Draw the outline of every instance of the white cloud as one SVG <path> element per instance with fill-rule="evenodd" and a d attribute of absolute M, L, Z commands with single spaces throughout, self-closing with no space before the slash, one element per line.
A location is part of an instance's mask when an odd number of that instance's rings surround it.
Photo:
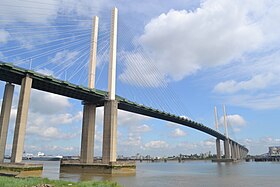
<path fill-rule="evenodd" d="M 135 114 L 133 113 L 120 110 L 118 112 L 118 124 L 126 126 L 135 126 L 133 127 L 141 125 L 144 121 L 149 119 L 148 117 L 141 115 Z"/>
<path fill-rule="evenodd" d="M 244 53 L 252 51 L 258 48 L 263 43 L 263 34 L 261 29 L 250 19 L 249 15 L 254 9 L 249 6 L 244 7 L 244 3 L 240 1 L 221 1 L 208 0 L 201 3 L 201 7 L 193 11 L 180 10 L 180 11 L 172 10 L 153 19 L 145 26 L 145 31 L 143 35 L 139 37 L 138 43 L 149 51 L 153 60 L 154 65 L 160 73 L 167 82 L 171 80 L 176 81 L 183 79 L 185 77 L 194 73 L 200 69 L 210 67 L 226 64 L 241 57 Z M 132 68 L 137 61 L 130 60 L 129 64 Z M 129 76 L 131 73 L 128 68 L 123 74 Z M 144 69 L 141 65 L 140 69 Z M 147 72 L 150 72 L 148 68 Z"/>
<path fill-rule="evenodd" d="M 139 126 L 138 126 L 133 129 L 133 132 L 139 133 L 148 132 L 152 130 L 152 128 L 148 125 L 144 124 Z"/>
<path fill-rule="evenodd" d="M 185 142 L 181 142 L 176 146 L 182 149 L 190 150 L 191 149 L 195 149 L 199 147 L 198 144 L 194 143 L 192 143 L 184 141 Z"/>
<path fill-rule="evenodd" d="M 30 109 L 32 112 L 46 114 L 59 114 L 65 112 L 65 111 L 67 108 L 71 107 L 71 102 L 70 104 L 69 99 L 63 96 L 58 95 L 46 92 L 36 90 L 32 90 L 31 94 L 30 105 Z"/>
<path fill-rule="evenodd" d="M 77 114 L 70 114 L 66 113 L 62 114 L 43 114 L 39 113 L 29 112 L 27 128 L 26 133 L 27 131 L 27 135 L 32 136 L 37 136 L 40 140 L 40 138 L 47 139 L 67 139 L 74 138 L 80 135 L 80 131 L 76 132 L 66 132 L 62 131 L 61 127 L 64 125 L 67 125 L 75 123 L 81 123 L 82 117 L 82 112 L 78 112 Z"/>
<path fill-rule="evenodd" d="M 9 32 L 6 31 L 2 29 L 0 31 L 0 45 L 2 43 L 6 44 L 4 43 L 8 43 L 6 42 L 8 41 L 10 36 Z"/>
<path fill-rule="evenodd" d="M 204 141 L 203 140 L 203 145 L 207 147 L 214 147 L 216 144 L 215 139 L 209 139 Z"/>
<path fill-rule="evenodd" d="M 82 112 L 79 112 L 75 114 L 66 113 L 60 114 L 45 114 L 30 112 L 29 114 L 29 118 L 28 120 L 30 125 L 33 126 L 43 127 L 50 126 L 54 126 L 70 124 L 74 122 L 81 121 L 82 119 Z"/>
<path fill-rule="evenodd" d="M 241 127 L 245 125 L 246 123 L 245 119 L 241 116 L 237 114 L 233 114 L 235 115 L 227 115 L 226 117 L 228 125 L 234 126 L 238 126 Z M 223 124 L 224 123 L 224 119 L 222 116 L 219 120 L 220 124 Z"/>
<path fill-rule="evenodd" d="M 75 1 L 77 0 L 62 0 L 61 3 L 62 6 L 63 4 L 63 10 L 65 13 L 72 14 L 74 13 L 80 16 L 89 17 L 90 14 L 90 17 L 93 13 L 96 14 L 102 10 L 104 10 L 105 7 L 109 7 L 111 8 L 113 6 L 111 2 L 112 1 L 104 0 L 100 0 L 94 1 L 94 3 L 93 4 L 91 0 Z"/>
<path fill-rule="evenodd" d="M 142 142 L 141 139 L 142 141 L 141 137 L 136 135 L 137 134 L 129 133 L 127 139 L 126 138 L 123 142 L 119 143 L 122 145 L 129 146 L 141 146 Z"/>
<path fill-rule="evenodd" d="M 62 131 L 55 127 L 46 127 L 45 125 L 43 126 L 29 126 L 27 129 L 27 135 L 33 135 L 38 136 L 40 140 L 44 139 L 49 140 L 54 140 L 63 139 L 65 140 L 77 137 L 81 134 L 77 133 L 70 133 L 60 132 Z"/>
<path fill-rule="evenodd" d="M 259 110 L 276 109 L 280 107 L 280 97 L 278 93 L 263 93 L 265 94 L 249 95 L 237 95 L 227 98 L 229 104 L 236 106 L 239 106 L 254 109 Z"/>
<path fill-rule="evenodd" d="M 63 61 L 65 64 L 65 66 L 67 66 L 71 63 L 70 60 L 76 58 L 79 53 L 80 52 L 75 51 L 63 50 L 64 51 L 57 52 L 53 58 L 52 57 L 50 61 L 53 63 L 58 64 L 62 64 Z M 65 63 L 66 62 L 68 63 Z"/>
<path fill-rule="evenodd" d="M 255 139 L 248 138 L 246 139 L 239 140 L 237 141 L 244 145 L 249 149 L 249 154 L 254 155 L 258 155 L 266 153 L 268 153 L 268 147 L 273 146 L 279 146 L 280 141 L 279 138 L 272 137 L 268 136 L 264 137 L 262 137 Z"/>
<path fill-rule="evenodd" d="M 148 148 L 154 149 L 167 148 L 169 146 L 168 143 L 164 142 L 166 141 L 157 140 L 155 141 L 151 141 L 145 144 L 145 147 Z"/>
<path fill-rule="evenodd" d="M 271 73 L 266 73 L 268 74 L 262 74 L 253 76 L 250 80 L 237 82 L 233 80 L 222 82 L 217 84 L 214 88 L 214 92 L 223 93 L 234 93 L 243 90 L 255 90 L 264 89 L 271 85 L 273 85 L 279 83 L 279 76 L 277 76 Z"/>
<path fill-rule="evenodd" d="M 181 137 L 186 136 L 186 132 L 185 132 L 179 128 L 174 129 L 171 133 L 171 136 L 176 137 Z"/>
<path fill-rule="evenodd" d="M 20 22 L 25 22 L 42 23 L 46 23 L 50 21 L 56 17 L 59 7 L 59 1 L 53 0 L 48 0 L 48 3 L 44 3 L 40 0 L 27 1 L 7 0 L 1 0 L 0 5 L 2 7 L 1 12 L 1 19 L 3 19 L 5 24 L 6 23 L 12 23 L 17 21 Z"/>

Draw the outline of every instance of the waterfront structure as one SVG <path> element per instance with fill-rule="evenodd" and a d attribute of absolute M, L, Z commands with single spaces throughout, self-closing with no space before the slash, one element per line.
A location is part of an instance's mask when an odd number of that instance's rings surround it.
<path fill-rule="evenodd" d="M 273 147 L 269 147 L 269 155 L 272 156 L 280 156 L 280 146 L 271 146 Z"/>
<path fill-rule="evenodd" d="M 217 138 L 216 141 L 216 159 L 213 159 L 214 162 L 229 162 L 238 160 L 243 159 L 245 158 L 248 152 L 246 150 L 244 151 L 240 145 L 236 142 L 235 142 L 228 137 L 227 124 L 227 117 L 225 107 L 225 105 L 223 105 L 224 121 L 224 127 L 225 131 L 224 134 L 226 138 L 225 137 L 224 144 L 224 158 L 222 158 L 221 154 L 221 150 L 220 139 Z M 218 125 L 218 121 L 217 108 L 215 107 L 214 106 L 215 123 L 216 131 L 219 131 Z"/>
<path fill-rule="evenodd" d="M 224 141 L 225 157 L 230 158 L 230 150 L 229 145 L 236 146 L 240 153 L 240 158 L 243 158 L 248 153 L 248 149 L 228 137 L 226 132 L 225 135 L 204 125 L 190 120 L 184 117 L 178 116 L 129 101 L 115 94 L 116 82 L 116 60 L 117 32 L 117 25 L 118 11 L 115 7 L 112 12 L 111 36 L 110 45 L 110 57 L 108 85 L 108 92 L 100 90 L 94 89 L 95 72 L 96 58 L 98 18 L 94 17 L 91 51 L 91 61 L 89 71 L 89 83 L 88 88 L 76 85 L 31 71 L 16 67 L 10 64 L 0 63 L 0 80 L 8 82 L 5 88 L 5 92 L 3 100 L 2 111 L 0 120 L 1 124 L 1 142 L 6 142 L 7 133 L 6 131 L 11 109 L 10 104 L 13 93 L 11 87 L 14 83 L 21 85 L 21 89 L 15 128 L 11 162 L 14 163 L 21 163 L 25 136 L 31 88 L 49 92 L 77 99 L 82 100 L 84 104 L 81 149 L 81 163 L 74 165 L 81 168 L 93 166 L 93 153 L 95 124 L 95 111 L 97 106 L 104 106 L 104 123 L 103 134 L 102 157 L 102 164 L 97 166 L 97 168 L 104 167 L 116 168 L 117 167 L 126 167 L 125 165 L 120 165 L 116 162 L 117 122 L 117 110 L 119 109 L 143 115 L 176 123 L 193 128 L 208 134 L 217 138 L 217 147 L 220 146 L 219 140 Z M 4 155 L 5 151 L 4 146 L 0 145 L 0 155 Z M 65 167 L 74 168 L 71 163 Z M 133 168 L 133 163 L 127 167 Z"/>

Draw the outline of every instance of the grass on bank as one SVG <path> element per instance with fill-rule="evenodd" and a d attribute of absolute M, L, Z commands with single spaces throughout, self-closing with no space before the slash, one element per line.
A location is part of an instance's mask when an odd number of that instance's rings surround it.
<path fill-rule="evenodd" d="M 54 187 L 67 187 L 65 186 L 72 187 L 119 187 L 121 186 L 116 183 L 114 183 L 106 181 L 97 181 L 77 182 L 72 182 L 57 180 L 51 180 L 44 178 L 20 178 L 8 177 L 0 176 L 0 187 L 26 187 L 39 186 L 43 186 L 43 184 L 48 184 Z"/>

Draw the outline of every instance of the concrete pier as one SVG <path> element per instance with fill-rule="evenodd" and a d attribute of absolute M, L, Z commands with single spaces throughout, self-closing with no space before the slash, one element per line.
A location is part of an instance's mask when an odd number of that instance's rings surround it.
<path fill-rule="evenodd" d="M 12 151 L 11 160 L 12 163 L 19 163 L 22 161 L 22 157 L 24 145 L 24 143 L 26 128 L 28 114 L 28 110 L 29 106 L 31 89 L 32 84 L 32 80 L 30 77 L 26 76 L 26 77 L 22 79 L 20 94 L 19 99 L 17 114 L 15 127 Z"/>
<path fill-rule="evenodd" d="M 236 151 L 237 159 L 240 159 L 240 153 L 239 146 L 240 145 L 236 144 Z"/>
<path fill-rule="evenodd" d="M 111 162 L 116 162 L 116 158 L 117 134 L 117 116 L 118 102 L 114 100 L 110 100 L 112 101 L 106 101 L 104 105 L 104 120 L 103 135 L 103 139 L 102 158 L 102 162 L 107 164 Z"/>
<path fill-rule="evenodd" d="M 239 159 L 237 153 L 237 147 L 238 147 L 237 143 L 234 143 L 234 147 L 235 153 L 234 151 L 235 155 L 235 158 L 238 160 Z"/>
<path fill-rule="evenodd" d="M 230 141 L 231 154 L 231 158 L 234 159 L 236 159 L 235 155 L 234 142 Z"/>
<path fill-rule="evenodd" d="M 136 163 L 132 161 L 127 161 L 123 162 L 119 161 L 106 164 L 100 162 L 88 163 L 76 163 L 73 161 L 61 160 L 60 169 L 60 173 L 65 173 L 76 174 L 87 173 L 101 175 L 122 176 L 128 176 L 135 175 L 136 173 Z"/>
<path fill-rule="evenodd" d="M 221 150 L 220 143 L 220 139 L 216 139 L 216 150 L 217 154 L 216 152 L 217 156 L 217 159 L 221 159 Z"/>
<path fill-rule="evenodd" d="M 1 109 L 0 120 L 0 163 L 3 163 L 5 154 L 6 142 L 7 138 L 8 130 L 9 123 L 11 110 L 12 106 L 12 102 L 14 90 L 14 85 L 10 84 L 11 83 L 6 83 L 4 93 L 2 105 Z"/>
<path fill-rule="evenodd" d="M 224 142 L 224 149 L 225 157 L 226 159 L 230 159 L 230 150 L 229 139 L 226 139 Z"/>
<path fill-rule="evenodd" d="M 95 126 L 96 110 L 96 106 L 94 105 L 85 103 L 84 105 L 83 112 L 82 135 L 81 142 L 81 150 L 80 159 L 81 163 L 91 163 L 93 162 L 94 150 L 94 144 Z"/>

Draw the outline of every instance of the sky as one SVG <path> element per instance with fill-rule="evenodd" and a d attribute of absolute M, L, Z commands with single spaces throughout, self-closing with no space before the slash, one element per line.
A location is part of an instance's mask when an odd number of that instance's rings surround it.
<path fill-rule="evenodd" d="M 0 60 L 10 63 L 80 85 L 87 86 L 87 71 L 90 47 L 92 17 L 96 15 L 100 18 L 99 31 L 96 82 L 96 88 L 107 90 L 107 73 L 109 57 L 110 25 L 111 9 L 116 6 L 119 10 L 118 27 L 117 77 L 117 94 L 142 104 L 192 119 L 215 129 L 214 106 L 218 109 L 219 132 L 224 133 L 222 104 L 226 105 L 229 136 L 249 148 L 249 154 L 262 154 L 268 152 L 268 147 L 280 145 L 278 118 L 280 110 L 280 79 L 278 75 L 280 68 L 279 62 L 280 26 L 278 19 L 280 15 L 280 3 L 275 0 L 235 0 L 178 0 L 170 1 L 164 0 L 120 1 L 104 0 L 91 1 L 87 0 L 51 0 L 44 2 L 37 0 L 0 0 Z M 32 153 L 43 152 L 47 154 L 79 155 L 80 151 L 82 118 L 82 105 L 80 101 L 32 89 L 25 140 L 25 152 Z M 117 155 L 131 156 L 136 154 L 158 156 L 215 152 L 215 138 L 193 129 L 175 124 L 118 110 L 118 136 Z M 10 155 L 20 87 L 16 85 L 9 128 L 6 153 Z M 95 143 L 95 156 L 101 156 L 102 145 L 103 107 L 97 109 Z M 2 102 L 5 82 L 0 81 L 0 97 Z"/>

